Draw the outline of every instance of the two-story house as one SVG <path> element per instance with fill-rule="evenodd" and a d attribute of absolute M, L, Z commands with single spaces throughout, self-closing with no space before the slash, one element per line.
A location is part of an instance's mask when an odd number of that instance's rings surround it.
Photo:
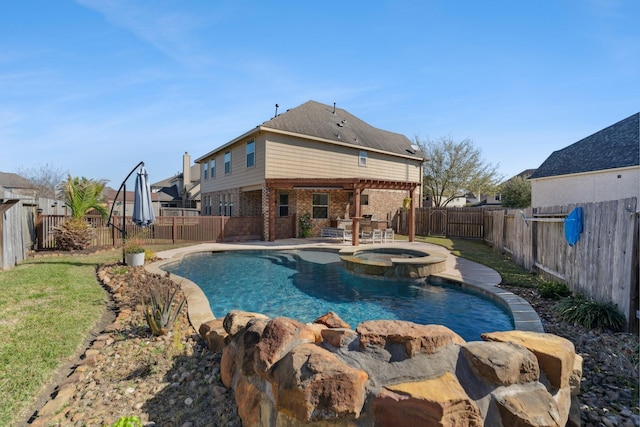
<path fill-rule="evenodd" d="M 298 219 L 305 214 L 310 214 L 313 225 L 313 235 L 318 236 L 321 227 L 351 223 L 356 237 L 361 217 L 374 218 L 382 224 L 389 221 L 403 202 L 409 206 L 411 220 L 421 195 L 415 191 L 421 187 L 424 158 L 410 140 L 403 135 L 375 128 L 342 109 L 312 101 L 308 101 L 267 121 L 195 160 L 201 167 L 202 215 L 239 216 L 263 216 L 263 239 L 268 240 L 296 237 L 298 233 Z"/>
<path fill-rule="evenodd" d="M 552 206 L 578 203 L 597 202 L 635 197 L 640 197 L 640 113 L 636 113 L 624 119 L 551 154 L 529 178 L 531 182 L 532 207 Z"/>

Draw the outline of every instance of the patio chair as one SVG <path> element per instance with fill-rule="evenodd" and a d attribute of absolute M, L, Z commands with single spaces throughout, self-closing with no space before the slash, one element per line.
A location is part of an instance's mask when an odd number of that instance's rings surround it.
<path fill-rule="evenodd" d="M 392 228 L 388 228 L 384 230 L 383 229 L 383 233 L 382 240 L 386 243 L 387 241 L 394 242 L 394 232 Z"/>
<path fill-rule="evenodd" d="M 370 222 L 368 224 L 366 223 L 363 224 L 360 231 L 360 238 L 363 242 L 370 241 L 371 241 L 373 236 L 372 237 L 373 231 Z"/>

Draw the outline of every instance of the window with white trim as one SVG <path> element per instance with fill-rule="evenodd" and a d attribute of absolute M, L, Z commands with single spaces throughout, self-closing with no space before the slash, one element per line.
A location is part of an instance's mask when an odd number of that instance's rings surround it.
<path fill-rule="evenodd" d="M 253 167 L 255 164 L 255 144 L 253 140 L 249 141 L 246 145 L 246 164 L 247 168 Z"/>
<path fill-rule="evenodd" d="M 203 172 L 203 178 L 204 180 L 208 180 L 208 171 L 209 165 L 206 161 L 202 166 Z"/>
<path fill-rule="evenodd" d="M 289 208 L 289 194 L 287 193 L 280 193 L 279 196 L 279 208 L 278 212 L 280 217 L 284 217 L 288 216 Z"/>
<path fill-rule="evenodd" d="M 315 219 L 328 219 L 329 203 L 329 193 L 312 193 L 312 217 Z"/>
<path fill-rule="evenodd" d="M 230 174 L 231 170 L 231 151 L 227 151 L 224 155 L 224 168 L 225 174 Z"/>
<path fill-rule="evenodd" d="M 215 159 L 211 159 L 210 162 L 210 177 L 212 180 L 215 176 Z"/>
<path fill-rule="evenodd" d="M 367 166 L 367 161 L 368 155 L 366 151 L 362 150 L 360 150 L 359 153 L 359 166 Z"/>
<path fill-rule="evenodd" d="M 222 194 L 218 196 L 218 216 L 232 216 L 233 212 L 233 194 Z"/>

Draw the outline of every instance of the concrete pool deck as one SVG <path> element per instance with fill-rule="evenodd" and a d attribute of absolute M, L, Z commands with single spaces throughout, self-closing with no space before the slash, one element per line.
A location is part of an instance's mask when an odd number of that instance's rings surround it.
<path fill-rule="evenodd" d="M 397 241 L 393 243 L 379 244 L 362 244 L 361 248 L 391 247 L 396 248 L 418 249 L 446 257 L 446 268 L 443 272 L 432 275 L 437 281 L 457 284 L 468 290 L 478 292 L 506 307 L 512 313 L 515 330 L 545 332 L 541 321 L 535 311 L 525 299 L 496 286 L 501 283 L 502 279 L 498 272 L 483 265 L 450 254 L 445 248 L 429 243 Z M 230 250 L 291 249 L 300 249 L 323 248 L 339 250 L 346 247 L 344 243 L 327 241 L 326 239 L 304 239 L 288 239 L 275 242 L 258 241 L 235 243 L 204 243 L 160 252 L 155 255 L 162 260 L 144 266 L 147 271 L 162 275 L 166 274 L 162 266 L 179 261 L 187 254 Z M 199 287 L 188 279 L 172 274 L 176 282 L 180 284 L 188 301 L 189 318 L 196 331 L 205 322 L 215 318 L 209 306 L 209 301 Z"/>

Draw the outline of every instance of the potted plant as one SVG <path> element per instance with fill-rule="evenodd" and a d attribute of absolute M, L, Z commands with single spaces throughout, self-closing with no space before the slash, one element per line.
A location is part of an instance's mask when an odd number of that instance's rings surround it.
<path fill-rule="evenodd" d="M 129 266 L 135 267 L 144 265 L 145 257 L 145 249 L 142 240 L 135 238 L 130 238 L 125 241 L 124 248 L 126 263 Z"/>

